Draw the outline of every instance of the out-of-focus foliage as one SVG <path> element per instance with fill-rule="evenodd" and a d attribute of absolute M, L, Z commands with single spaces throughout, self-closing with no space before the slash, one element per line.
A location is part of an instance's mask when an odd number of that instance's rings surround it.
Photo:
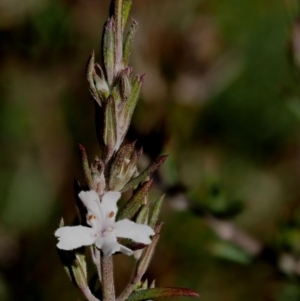
<path fill-rule="evenodd" d="M 161 217 L 165 224 L 160 245 L 147 278 L 156 278 L 158 284 L 190 287 L 198 291 L 203 300 L 267 300 L 282 301 L 299 300 L 300 296 L 300 224 L 299 220 L 300 192 L 300 134 L 299 43 L 298 23 L 299 3 L 295 0 L 257 0 L 249 1 L 227 0 L 188 0 L 184 1 L 164 0 L 136 0 L 133 4 L 132 16 L 140 22 L 130 61 L 138 73 L 146 73 L 145 84 L 127 139 L 144 146 L 146 154 L 141 161 L 141 168 L 147 166 L 149 159 L 168 152 L 169 157 L 157 175 L 153 201 L 162 191 L 167 193 L 167 201 Z M 102 28 L 109 5 L 109 0 L 23 0 L 0 0 L 0 142 L 0 300 L 78 300 L 78 294 L 64 273 L 56 253 L 53 233 L 63 212 L 68 223 L 74 218 L 73 177 L 82 181 L 76 143 L 83 143 L 91 159 L 99 153 L 94 126 L 94 104 L 89 94 L 84 74 L 86 62 L 92 49 L 98 50 Z M 130 273 L 131 261 L 118 254 L 115 258 L 117 270 L 116 277 L 119 289 L 125 285 L 123 276 Z"/>

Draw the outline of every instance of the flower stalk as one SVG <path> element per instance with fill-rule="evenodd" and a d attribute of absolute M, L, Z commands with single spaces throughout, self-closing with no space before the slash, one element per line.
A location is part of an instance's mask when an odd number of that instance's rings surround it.
<path fill-rule="evenodd" d="M 109 256 L 102 256 L 101 259 L 101 267 L 103 278 L 102 286 L 103 290 L 102 292 L 103 296 L 103 301 L 115 301 L 115 291 L 113 273 L 113 260 L 111 255 Z"/>
<path fill-rule="evenodd" d="M 142 148 L 137 150 L 134 142 L 124 145 L 124 140 L 132 119 L 133 113 L 138 101 L 144 79 L 144 75 L 133 76 L 133 71 L 129 65 L 129 57 L 133 40 L 138 24 L 134 19 L 124 39 L 125 26 L 129 16 L 132 0 L 112 0 L 109 16 L 104 26 L 102 41 L 102 64 L 97 64 L 93 50 L 87 64 L 86 74 L 89 90 L 96 103 L 96 126 L 101 153 L 90 165 L 85 148 L 79 143 L 79 151 L 85 183 L 76 183 L 76 200 L 79 216 L 70 227 L 63 224 L 54 232 L 58 240 L 57 247 L 66 270 L 72 280 L 88 301 L 130 301 L 149 300 L 157 297 L 168 296 L 197 296 L 195 292 L 186 289 L 162 288 L 155 288 L 154 280 L 149 287 L 147 279 L 142 283 L 142 279 L 147 270 L 159 240 L 162 223 L 158 223 L 158 218 L 163 199 L 163 196 L 153 204 L 149 201 L 149 191 L 153 184 L 152 174 L 166 160 L 167 156 L 161 156 L 142 172 L 139 172 L 138 161 L 143 152 Z M 114 279 L 113 256 L 121 253 L 129 256 L 134 255 L 136 259 L 136 263 L 132 279 L 120 295 L 116 299 Z M 86 247 L 90 247 L 90 259 L 95 267 L 95 276 L 91 279 L 100 281 L 98 285 L 89 286 L 89 274 L 86 268 L 88 259 L 84 251 Z M 118 202 L 124 191 L 131 191 L 132 195 L 122 208 L 118 209 Z"/>

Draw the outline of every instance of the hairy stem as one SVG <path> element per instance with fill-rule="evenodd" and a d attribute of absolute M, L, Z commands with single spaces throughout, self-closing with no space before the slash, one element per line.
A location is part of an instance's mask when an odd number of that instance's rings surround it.
<path fill-rule="evenodd" d="M 112 256 L 106 256 L 102 255 L 101 258 L 102 281 L 103 295 L 103 301 L 115 301 L 115 291 L 113 273 L 113 261 Z"/>
<path fill-rule="evenodd" d="M 80 288 L 82 292 L 88 301 L 101 301 L 93 295 L 90 290 L 89 287 L 82 287 L 84 288 Z"/>

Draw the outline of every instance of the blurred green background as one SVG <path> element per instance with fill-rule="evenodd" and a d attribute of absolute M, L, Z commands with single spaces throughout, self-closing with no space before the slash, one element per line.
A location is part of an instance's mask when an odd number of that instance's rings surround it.
<path fill-rule="evenodd" d="M 299 87 L 300 39 L 299 2 L 295 0 L 208 0 L 134 0 L 132 15 L 140 23 L 131 58 L 135 73 L 147 73 L 143 91 L 128 136 L 129 142 L 137 138 L 139 144 L 144 146 L 145 154 L 141 161 L 141 169 L 160 154 L 170 154 L 169 158 L 156 176 L 152 197 L 167 193 L 161 217 L 165 222 L 162 238 L 147 277 L 151 280 L 155 279 L 158 286 L 185 286 L 199 291 L 202 300 L 242 301 L 293 301 L 300 300 L 300 91 Z M 0 163 L 0 300 L 46 301 L 55 300 L 83 300 L 67 278 L 56 253 L 54 233 L 62 214 L 70 223 L 75 215 L 73 188 L 73 178 L 82 180 L 76 143 L 83 143 L 91 159 L 99 153 L 94 126 L 94 103 L 88 91 L 84 73 L 86 63 L 92 49 L 99 53 L 102 28 L 109 6 L 109 0 L 0 0 Z M 133 260 L 119 254 L 115 257 L 117 288 L 119 292 L 126 283 Z"/>

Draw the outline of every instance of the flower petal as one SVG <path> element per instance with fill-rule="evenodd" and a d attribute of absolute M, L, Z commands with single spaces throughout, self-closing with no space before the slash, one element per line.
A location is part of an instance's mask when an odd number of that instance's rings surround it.
<path fill-rule="evenodd" d="M 59 241 L 57 245 L 58 248 L 64 250 L 71 250 L 84 246 L 90 245 L 94 243 L 96 239 L 96 234 L 93 228 L 86 227 L 79 225 L 80 226 L 68 227 L 68 226 L 57 229 L 54 236 L 58 237 Z"/>
<path fill-rule="evenodd" d="M 110 221 L 112 224 L 115 220 L 115 218 L 117 210 L 118 209 L 116 204 L 119 199 L 122 193 L 114 191 L 110 191 L 106 193 L 103 196 L 100 204 L 102 213 L 104 221 Z"/>
<path fill-rule="evenodd" d="M 151 229 L 148 225 L 138 224 L 126 219 L 123 220 L 119 221 L 114 224 L 115 233 L 117 237 L 128 238 L 140 243 L 146 244 L 150 244 L 152 240 L 148 237 L 155 234 L 152 228 Z"/>
<path fill-rule="evenodd" d="M 88 210 L 88 214 L 91 214 L 95 216 L 96 218 L 101 219 L 100 208 L 100 202 L 98 194 L 93 190 L 89 191 L 81 191 L 78 195 L 81 200 L 87 209 Z"/>
<path fill-rule="evenodd" d="M 104 242 L 104 238 L 102 237 L 98 237 L 95 242 L 95 244 L 98 249 L 102 249 L 103 244 Z"/>
<path fill-rule="evenodd" d="M 117 241 L 116 237 L 114 234 L 110 234 L 102 238 L 103 239 L 103 243 L 102 248 L 101 248 L 105 256 L 109 256 L 121 250 L 121 246 Z"/>
<path fill-rule="evenodd" d="M 120 251 L 126 255 L 131 256 L 134 252 L 130 249 L 122 245 L 120 245 Z"/>

